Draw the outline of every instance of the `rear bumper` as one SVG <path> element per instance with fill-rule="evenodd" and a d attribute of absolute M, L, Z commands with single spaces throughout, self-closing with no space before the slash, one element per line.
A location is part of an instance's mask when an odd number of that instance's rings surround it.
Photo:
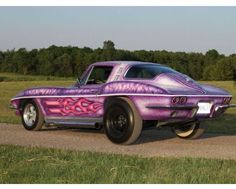
<path fill-rule="evenodd" d="M 198 110 L 198 106 L 194 105 L 157 105 L 150 105 L 145 107 L 145 108 L 153 111 L 157 114 L 155 115 L 162 115 L 160 118 L 159 116 L 157 120 L 167 120 L 178 121 L 182 121 L 188 119 L 194 119 L 196 114 Z"/>
<path fill-rule="evenodd" d="M 155 105 L 149 105 L 144 108 L 149 109 L 156 112 L 156 115 L 161 115 L 159 114 L 165 115 L 157 120 L 166 120 L 180 121 L 196 119 L 196 120 L 201 119 L 205 119 L 218 117 L 224 113 L 228 108 L 236 108 L 236 104 L 226 105 L 225 105 L 216 104 L 212 106 L 210 113 L 206 114 L 199 114 L 197 113 L 199 108 L 197 105 Z"/>
<path fill-rule="evenodd" d="M 236 104 L 232 104 L 228 105 L 216 105 L 215 110 L 216 111 L 220 109 L 234 108 L 236 108 Z"/>
<path fill-rule="evenodd" d="M 184 104 L 178 103 L 174 104 L 172 101 L 172 96 L 132 96 L 131 98 L 133 101 L 143 120 L 152 120 L 167 121 L 171 119 L 184 121 L 188 120 L 197 119 L 205 119 L 209 118 L 216 117 L 225 110 L 229 107 L 234 107 L 231 105 L 223 104 L 225 96 L 209 96 L 188 96 L 187 100 Z M 209 113 L 197 113 L 199 109 L 198 104 L 200 102 L 209 102 L 212 106 Z M 215 108 L 218 106 L 220 110 L 216 115 Z M 227 105 L 227 107 L 222 107 L 219 105 Z"/>
<path fill-rule="evenodd" d="M 224 113 L 228 108 L 236 108 L 236 104 L 232 104 L 228 105 L 215 105 L 214 110 L 214 111 L 211 117 L 217 117 Z"/>

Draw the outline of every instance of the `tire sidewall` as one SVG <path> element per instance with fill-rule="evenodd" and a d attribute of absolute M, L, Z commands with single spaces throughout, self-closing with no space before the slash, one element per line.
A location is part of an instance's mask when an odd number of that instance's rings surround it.
<path fill-rule="evenodd" d="M 25 103 L 24 103 L 22 112 L 21 116 L 22 122 L 23 125 L 26 130 L 33 130 L 37 127 L 39 120 L 39 111 L 38 107 L 34 101 L 29 101 Z M 33 105 L 36 111 L 36 119 L 35 123 L 31 126 L 28 126 L 25 122 L 23 116 L 26 106 L 30 104 Z"/>
<path fill-rule="evenodd" d="M 177 133 L 175 128 L 172 128 L 172 130 L 176 135 L 178 137 L 184 139 L 195 139 L 200 137 L 203 133 L 205 129 L 201 126 L 200 122 L 194 122 L 196 123 L 192 123 L 195 125 L 192 130 L 192 131 L 189 135 L 183 136 L 182 136 Z M 186 132 L 188 132 L 187 130 Z"/>
<path fill-rule="evenodd" d="M 135 125 L 134 114 L 131 108 L 128 103 L 121 99 L 117 99 L 112 99 L 108 106 L 106 108 L 104 118 L 104 128 L 106 135 L 109 139 L 110 140 L 114 143 L 118 144 L 122 144 L 129 140 L 134 130 Z M 125 113 L 128 119 L 128 127 L 126 131 L 127 133 L 123 136 L 120 138 L 115 138 L 111 136 L 110 131 L 110 126 L 108 120 L 111 112 L 114 107 L 118 107 L 122 109 L 123 113 Z"/>

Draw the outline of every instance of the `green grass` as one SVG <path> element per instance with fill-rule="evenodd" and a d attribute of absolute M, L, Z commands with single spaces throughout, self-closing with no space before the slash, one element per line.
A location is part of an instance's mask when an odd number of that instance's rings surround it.
<path fill-rule="evenodd" d="M 9 109 L 9 100 L 19 92 L 27 88 L 33 87 L 44 86 L 68 86 L 72 85 L 75 81 L 70 78 L 59 78 L 53 77 L 53 79 L 47 81 L 46 76 L 25 76 L 6 73 L 0 73 L 0 78 L 2 75 L 12 79 L 8 80 L 13 82 L 0 82 L 0 90 L 1 88 L 0 97 L 0 122 L 11 123 L 20 123 L 19 117 L 15 116 L 13 110 Z M 207 131 L 208 132 L 228 134 L 236 134 L 236 108 L 229 110 L 221 117 L 214 120 L 206 121 Z M 232 93 L 234 97 L 236 97 L 236 86 L 232 81 L 213 81 L 209 82 L 205 81 L 201 83 L 205 83 L 219 87 L 224 88 Z M 27 77 L 31 81 L 20 81 L 15 78 Z M 234 98 L 232 103 L 236 103 L 236 99 Z M 59 80 L 52 80 L 54 79 L 61 79 Z"/>
<path fill-rule="evenodd" d="M 63 77 L 47 76 L 42 76 L 28 75 L 24 75 L 13 73 L 0 73 L 0 82 L 7 81 L 5 82 L 14 81 L 43 81 L 60 80 L 72 80 L 72 77 Z"/>
<path fill-rule="evenodd" d="M 196 158 L 164 158 L 160 157 L 150 158 L 143 158 L 135 156 L 128 156 L 107 154 L 87 152 L 78 152 L 74 151 L 50 149 L 9 146 L 0 146 L 0 183 L 236 183 L 236 161 L 232 160 L 223 160 Z"/>
<path fill-rule="evenodd" d="M 19 117 L 14 115 L 14 110 L 10 109 L 9 106 L 10 99 L 14 97 L 16 94 L 25 89 L 33 87 L 48 86 L 68 86 L 72 85 L 75 81 L 70 80 L 68 81 L 25 81 L 5 82 L 0 82 L 0 90 L 1 88 L 0 97 L 0 122 L 11 123 L 20 123 L 20 121 Z"/>
<path fill-rule="evenodd" d="M 236 183 L 236 161 L 232 160 L 221 160 L 197 158 L 163 158 L 159 157 L 153 158 L 143 158 L 135 156 L 126 156 L 87 152 L 79 152 L 63 150 L 36 148 L 28 148 L 0 145 L 0 183 Z M 60 78 L 55 80 L 51 79 L 46 79 L 42 76 L 25 76 L 10 74 L 5 75 L 0 73 L 0 78 L 8 76 L 0 84 L 0 122 L 13 123 L 20 123 L 19 117 L 15 116 L 13 110 L 9 109 L 9 102 L 11 98 L 21 91 L 27 88 L 42 86 L 71 86 L 75 81 L 70 78 Z M 231 109 L 220 118 L 206 122 L 208 132 L 230 134 L 236 134 L 236 109 Z M 236 98 L 236 86 L 230 81 L 224 82 L 202 82 L 220 87 L 230 91 Z M 236 103 L 236 99 L 233 99 L 233 103 Z M 18 78 L 23 77 L 23 79 Z"/>
<path fill-rule="evenodd" d="M 207 121 L 205 123 L 207 130 L 207 132 L 219 133 L 224 134 L 236 134 L 236 108 L 230 108 L 232 109 L 228 109 L 221 117 Z M 222 88 L 228 91 L 233 95 L 233 99 L 231 103 L 236 104 L 236 83 L 235 83 L 232 81 L 203 81 L 205 82 L 200 82 L 202 83 L 211 85 Z"/>

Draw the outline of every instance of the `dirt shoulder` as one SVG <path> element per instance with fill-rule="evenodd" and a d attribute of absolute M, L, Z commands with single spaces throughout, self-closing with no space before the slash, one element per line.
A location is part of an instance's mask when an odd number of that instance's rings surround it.
<path fill-rule="evenodd" d="M 169 156 L 174 157 L 199 157 L 223 159 L 236 159 L 236 136 L 230 136 L 215 134 L 205 134 L 201 139 L 195 140 L 183 140 L 175 137 L 169 130 L 153 129 L 143 131 L 141 136 L 136 144 L 127 146 L 116 145 L 110 142 L 102 132 L 85 130 L 71 129 L 45 129 L 41 131 L 27 131 L 20 125 L 8 124 L 0 123 L 0 144 L 6 144 L 24 146 L 35 146 L 51 148 L 57 148 L 74 150 L 85 151 L 89 151 L 109 153 L 133 155 L 138 155 L 148 157 L 160 156 L 165 157 Z"/>

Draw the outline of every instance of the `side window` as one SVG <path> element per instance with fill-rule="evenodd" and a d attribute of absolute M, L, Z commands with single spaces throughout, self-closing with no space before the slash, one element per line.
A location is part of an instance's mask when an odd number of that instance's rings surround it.
<path fill-rule="evenodd" d="M 86 74 L 81 76 L 84 76 L 80 78 L 80 85 L 84 85 L 87 81 L 88 76 L 90 73 L 92 68 L 90 66 L 89 70 L 84 71 L 87 72 Z"/>
<path fill-rule="evenodd" d="M 86 85 L 91 84 L 101 84 L 106 83 L 106 82 L 110 75 L 112 71 L 113 67 L 111 66 L 95 66 L 90 74 L 90 75 L 87 81 Z"/>

